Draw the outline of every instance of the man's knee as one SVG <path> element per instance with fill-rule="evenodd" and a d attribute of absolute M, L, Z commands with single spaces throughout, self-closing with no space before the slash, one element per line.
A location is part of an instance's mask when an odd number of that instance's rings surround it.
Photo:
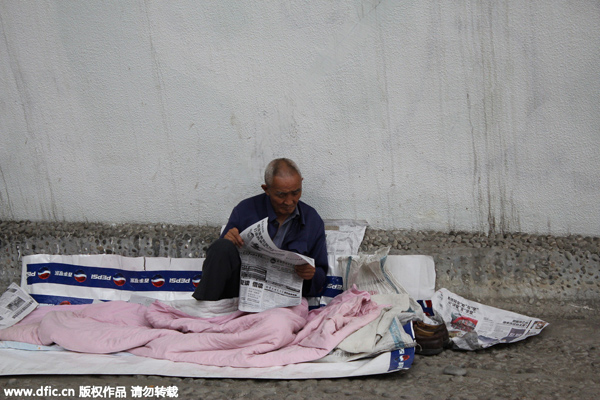
<path fill-rule="evenodd" d="M 229 239 L 220 238 L 213 242 L 209 247 L 207 251 L 207 256 L 209 252 L 210 252 L 239 254 L 236 246 Z"/>
<path fill-rule="evenodd" d="M 239 253 L 237 246 L 230 241 L 231 240 L 221 238 L 212 243 L 210 247 L 208 248 L 206 258 L 203 269 L 207 268 L 216 268 L 222 271 L 233 270 L 239 270 L 241 263 Z"/>
<path fill-rule="evenodd" d="M 193 295 L 197 300 L 219 300 L 225 298 L 237 297 L 239 294 L 239 281 L 241 262 L 237 247 L 230 241 L 226 239 L 218 239 L 208 248 L 206 258 L 203 264 L 202 275 L 201 280 Z"/>

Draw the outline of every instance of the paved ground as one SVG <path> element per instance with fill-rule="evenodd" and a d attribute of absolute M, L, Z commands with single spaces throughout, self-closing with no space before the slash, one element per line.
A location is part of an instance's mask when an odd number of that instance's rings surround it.
<path fill-rule="evenodd" d="M 68 397 L 41 396 L 36 399 L 77 398 L 93 398 L 79 396 L 79 386 L 126 386 L 128 399 L 132 399 L 131 386 L 177 387 L 178 399 L 295 399 L 377 399 L 381 398 L 404 399 L 561 399 L 597 399 L 600 395 L 600 316 L 597 310 L 572 306 L 559 313 L 553 312 L 553 316 L 543 316 L 531 309 L 528 315 L 542 317 L 551 323 L 541 334 L 517 343 L 496 346 L 478 352 L 446 351 L 440 355 L 429 357 L 417 356 L 413 367 L 407 371 L 359 378 L 327 380 L 265 380 L 199 379 L 150 376 L 40 376 L 0 377 L 0 388 L 31 388 L 35 390 L 48 385 L 55 389 L 74 388 L 76 395 Z M 443 371 L 449 366 L 461 368 L 467 373 L 463 376 L 448 375 Z M 0 398 L 29 398 L 33 397 L 5 396 L 5 392 L 0 392 Z M 161 398 L 155 395 L 144 398 Z"/>

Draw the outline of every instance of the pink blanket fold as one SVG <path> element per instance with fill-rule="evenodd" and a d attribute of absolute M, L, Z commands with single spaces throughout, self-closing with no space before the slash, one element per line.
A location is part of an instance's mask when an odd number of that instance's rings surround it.
<path fill-rule="evenodd" d="M 69 350 L 90 353 L 109 353 L 125 351 L 141 356 L 216 366 L 247 367 L 268 367 L 316 360 L 326 355 L 348 335 L 372 321 L 379 315 L 382 307 L 371 301 L 369 293 L 352 289 L 336 297 L 328 306 L 310 311 L 304 298 L 301 305 L 285 308 L 277 308 L 254 314 L 237 312 L 216 318 L 201 318 L 191 316 L 158 301 L 147 307 L 137 304 L 118 301 L 75 307 L 58 306 L 49 311 L 41 307 L 17 325 L 0 331 L 0 340 L 11 340 L 43 345 L 57 344 Z"/>

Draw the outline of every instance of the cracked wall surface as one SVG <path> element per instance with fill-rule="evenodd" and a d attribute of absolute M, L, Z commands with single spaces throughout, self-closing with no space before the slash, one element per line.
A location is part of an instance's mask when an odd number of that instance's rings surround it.
<path fill-rule="evenodd" d="M 260 191 L 263 169 L 270 159 L 284 155 L 296 160 L 304 172 L 304 199 L 326 218 L 366 219 L 373 228 L 422 231 L 499 233 L 522 232 L 541 235 L 599 235 L 600 157 L 597 146 L 600 129 L 600 6 L 598 2 L 508 1 L 405 2 L 360 0 L 331 2 L 288 1 L 284 2 L 70 2 L 43 0 L 32 2 L 0 2 L 0 219 L 57 222 L 152 223 L 156 221 L 180 225 L 221 225 L 237 202 Z"/>

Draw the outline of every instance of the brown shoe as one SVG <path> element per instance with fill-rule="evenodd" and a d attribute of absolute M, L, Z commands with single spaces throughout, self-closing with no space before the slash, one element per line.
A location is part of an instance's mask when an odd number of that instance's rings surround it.
<path fill-rule="evenodd" d="M 413 328 L 417 345 L 415 351 L 416 354 L 425 355 L 435 355 L 441 353 L 445 348 L 449 348 L 451 343 L 450 341 L 448 332 L 445 324 L 437 325 L 432 325 L 419 321 L 413 321 Z"/>

